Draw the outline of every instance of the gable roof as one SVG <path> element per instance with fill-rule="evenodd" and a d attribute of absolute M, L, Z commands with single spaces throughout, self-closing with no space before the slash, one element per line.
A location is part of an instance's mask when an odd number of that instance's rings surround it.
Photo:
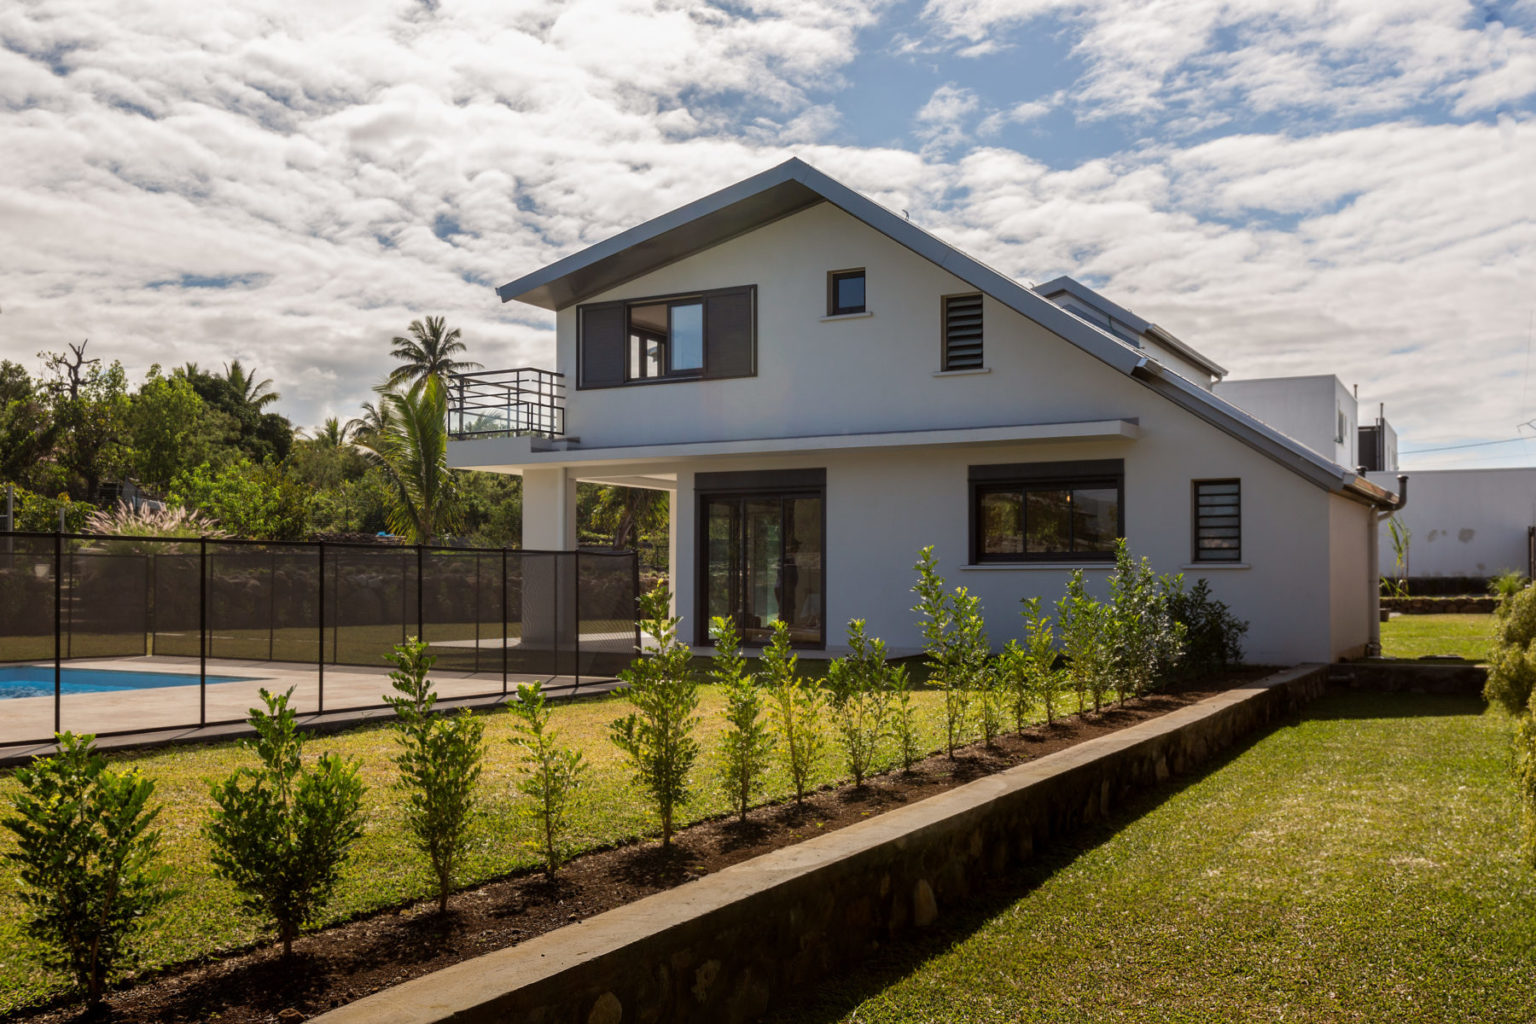
<path fill-rule="evenodd" d="M 1338 492 L 1350 490 L 1366 500 L 1382 504 L 1393 496 L 1161 366 L 1151 355 L 1071 313 L 1037 292 L 984 264 L 795 157 L 779 165 L 618 234 L 495 289 L 503 302 L 515 300 L 549 310 L 562 309 L 654 270 L 824 201 L 831 204 L 1124 374 L 1130 376 L 1316 484 Z"/>

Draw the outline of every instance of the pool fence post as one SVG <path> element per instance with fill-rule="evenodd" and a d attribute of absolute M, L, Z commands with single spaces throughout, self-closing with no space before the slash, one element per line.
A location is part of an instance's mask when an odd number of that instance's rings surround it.
<path fill-rule="evenodd" d="M 508 643 L 509 621 L 507 574 L 508 568 L 508 555 L 506 547 L 501 547 L 501 595 L 502 625 L 501 629 L 502 692 L 504 699 L 508 693 Z"/>
<path fill-rule="evenodd" d="M 55 698 L 54 731 L 56 736 L 61 730 L 62 660 L 62 559 L 63 536 L 62 531 L 55 533 L 54 546 L 54 693 Z"/>
<path fill-rule="evenodd" d="M 416 586 L 417 608 L 417 642 L 425 642 L 424 629 L 424 546 L 419 542 L 416 546 Z"/>
<path fill-rule="evenodd" d="M 317 659 L 318 677 L 318 712 L 324 714 L 324 679 L 325 603 L 326 594 L 325 581 L 325 543 L 322 539 L 317 545 L 318 569 L 318 655 Z"/>
<path fill-rule="evenodd" d="M 571 625 L 573 640 L 573 693 L 579 691 L 581 676 L 580 666 L 581 648 L 580 623 L 581 605 L 581 554 L 579 549 L 571 553 L 573 577 L 572 584 L 572 621 Z"/>
<path fill-rule="evenodd" d="M 199 538 L 200 569 L 199 580 L 199 643 L 200 657 L 199 680 L 199 726 L 206 726 L 206 688 L 208 639 L 207 630 L 207 582 L 208 578 L 207 539 L 205 535 Z"/>

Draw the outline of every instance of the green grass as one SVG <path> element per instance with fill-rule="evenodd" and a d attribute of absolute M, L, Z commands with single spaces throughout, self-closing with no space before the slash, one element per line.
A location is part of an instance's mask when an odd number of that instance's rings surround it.
<path fill-rule="evenodd" d="M 1508 1022 L 1536 1020 L 1536 872 L 1518 856 L 1518 806 L 1508 767 L 1508 719 L 1473 699 L 1441 696 L 1350 694 L 1325 697 L 1298 724 L 1272 733 L 1227 764 L 1182 788 L 1169 788 L 1085 839 L 1086 849 L 1053 853 L 984 912 L 957 915 L 923 939 L 886 948 L 877 964 L 824 988 L 815 1005 L 794 1007 L 783 1019 L 798 1022 L 1276 1022 Z"/>
<path fill-rule="evenodd" d="M 1380 626 L 1383 656 L 1399 658 L 1417 658 L 1427 655 L 1453 655 L 1475 661 L 1485 661 L 1488 656 L 1488 640 L 1492 629 L 1493 615 L 1485 613 L 1458 613 L 1454 614 L 1431 614 L 1397 615 Z"/>
<path fill-rule="evenodd" d="M 210 808 L 207 783 L 256 758 L 234 743 L 112 756 L 116 766 L 135 765 L 157 780 L 156 798 L 165 805 L 160 819 L 167 862 L 174 865 L 179 892 L 150 933 L 140 962 L 147 967 L 171 964 L 269 939 L 263 923 L 244 916 L 230 887 L 210 872 L 202 830 Z M 398 747 L 390 727 L 376 726 L 309 740 L 307 758 L 328 750 L 359 759 L 366 785 L 367 832 L 347 866 L 327 923 L 430 895 L 435 890 L 423 860 L 406 844 L 397 795 L 389 788 L 396 774 L 390 759 Z M 608 737 L 607 724 L 629 709 L 619 698 L 557 704 L 554 722 L 565 743 L 582 748 L 591 767 L 574 818 L 581 847 L 592 848 L 656 834 L 658 826 Z M 483 780 L 483 812 L 463 877 L 465 885 L 536 866 L 533 829 L 519 811 L 525 800 L 513 788 L 521 773 L 511 743 L 513 719 L 500 710 L 487 717 L 488 758 Z M 23 908 L 17 898 L 15 866 L 0 860 L 0 1015 L 66 990 L 66 978 L 42 966 L 38 948 L 22 934 Z M 727 813 L 731 807 L 720 791 L 715 753 L 724 703 L 717 687 L 703 687 L 700 736 L 705 748 L 692 798 L 682 809 L 680 824 Z M 925 748 L 936 749 L 942 741 L 942 723 L 933 717 L 941 695 L 925 690 L 915 695 L 922 712 Z M 768 800 L 784 800 L 794 795 L 789 779 L 777 766 L 770 778 Z M 817 784 L 842 780 L 842 773 L 829 754 L 816 773 Z M 18 788 L 11 774 L 0 775 L 0 810 Z M 14 835 L 0 829 L 0 855 L 14 848 Z"/>

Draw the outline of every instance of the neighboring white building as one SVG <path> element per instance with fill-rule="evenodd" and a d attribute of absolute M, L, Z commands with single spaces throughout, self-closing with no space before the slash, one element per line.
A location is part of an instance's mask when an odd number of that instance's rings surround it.
<path fill-rule="evenodd" d="M 1250 662 L 1283 663 L 1360 654 L 1376 636 L 1377 517 L 1395 496 L 1210 391 L 1224 370 L 1167 334 L 1067 279 L 1033 290 L 1005 277 L 795 159 L 502 286 L 499 296 L 556 311 L 556 370 L 480 374 L 464 382 L 457 423 L 462 434 L 534 431 L 550 436 L 480 436 L 450 444 L 452 466 L 523 475 L 525 547 L 574 548 L 577 481 L 666 489 L 672 496 L 670 567 L 684 635 L 702 646 L 709 614 L 736 615 L 749 641 L 761 642 L 772 618 L 783 617 L 805 650 L 840 651 L 846 621 L 859 616 L 899 654 L 920 648 L 911 590 L 918 548 L 935 544 L 943 575 L 982 597 L 994 645 L 1020 633 L 1019 598 L 1061 596 L 1071 570 L 1082 567 L 1101 595 L 1117 535 L 1160 570 L 1210 578 L 1214 592 L 1252 625 L 1245 644 Z"/>
<path fill-rule="evenodd" d="M 1536 467 L 1515 468 L 1422 470 L 1413 472 L 1412 498 L 1397 515 L 1410 532 L 1404 576 L 1410 577 L 1491 577 L 1507 571 L 1531 572 L 1530 531 L 1536 523 Z M 1383 573 L 1391 573 L 1395 559 L 1385 523 L 1379 540 Z M 1367 477 L 1389 487 L 1392 473 L 1370 473 Z"/>

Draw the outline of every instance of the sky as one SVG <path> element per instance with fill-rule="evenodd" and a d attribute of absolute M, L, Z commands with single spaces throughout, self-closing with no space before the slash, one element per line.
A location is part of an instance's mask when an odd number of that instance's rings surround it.
<path fill-rule="evenodd" d="M 651 0 L 330 0 L 322 5 L 260 0 L 8 0 L 0 9 L 0 355 L 38 369 L 37 353 L 89 338 L 91 355 L 121 359 L 136 381 L 153 363 L 218 368 L 235 357 L 278 383 L 281 411 L 303 426 L 353 414 L 392 365 L 388 341 L 421 315 L 445 315 L 486 367 L 553 366 L 553 314 L 497 300 L 493 287 L 796 155 L 1026 284 L 1071 273 L 1245 377 L 1332 373 L 1359 390 L 1364 420 L 1384 401 L 1408 467 L 1536 465 L 1536 0 L 1468 4 L 1454 0 L 733 0 L 716 4 Z"/>

